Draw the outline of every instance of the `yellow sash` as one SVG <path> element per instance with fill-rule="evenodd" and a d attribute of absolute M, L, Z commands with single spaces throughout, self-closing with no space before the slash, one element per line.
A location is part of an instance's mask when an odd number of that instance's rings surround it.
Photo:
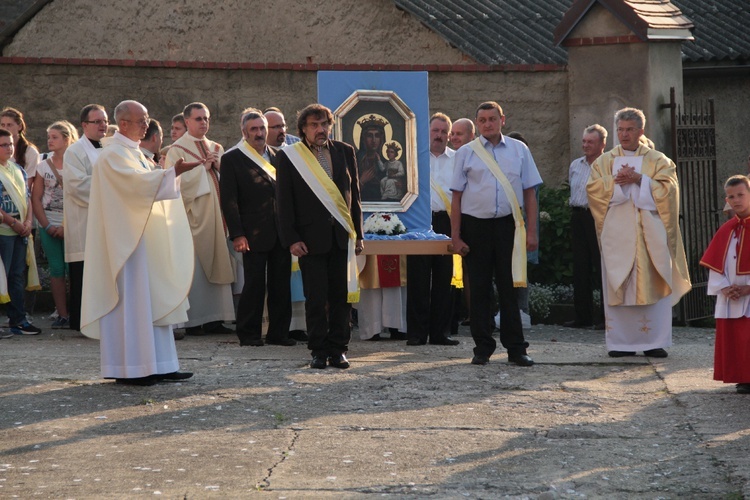
<path fill-rule="evenodd" d="M 0 167 L 0 181 L 11 199 L 19 211 L 19 217 L 22 224 L 26 217 L 28 210 L 27 196 L 26 198 L 27 189 L 20 170 L 22 168 L 9 161 L 10 168 L 7 170 Z M 34 242 L 33 237 L 30 233 L 27 242 L 26 263 L 28 267 L 26 291 L 41 290 L 34 250 Z M 15 167 L 17 171 L 11 170 Z"/>
<path fill-rule="evenodd" d="M 514 243 L 512 257 L 512 274 L 514 283 L 514 287 L 527 287 L 527 276 L 526 233 L 525 224 L 519 203 L 514 191 L 509 181 L 492 155 L 490 155 L 484 147 L 479 138 L 477 138 L 470 143 L 472 150 L 487 167 L 500 184 L 503 189 L 508 200 L 512 207 L 515 224 Z"/>
<path fill-rule="evenodd" d="M 243 140 L 241 144 L 238 147 L 243 153 L 260 166 L 271 179 L 276 180 L 276 169 L 261 155 L 252 147 L 245 141 Z"/>
<path fill-rule="evenodd" d="M 287 146 L 284 150 L 290 160 L 306 183 L 328 211 L 342 226 L 348 232 L 347 259 L 347 302 L 352 303 L 359 302 L 359 295 L 358 270 L 355 249 L 357 235 L 354 226 L 349 209 L 337 186 L 321 167 L 317 159 L 303 142 L 298 142 L 291 146 Z"/>
<path fill-rule="evenodd" d="M 453 271 L 451 285 L 457 288 L 462 288 L 464 287 L 462 271 L 462 257 L 457 254 L 453 254 Z M 451 202 L 447 195 L 440 185 L 431 177 L 430 181 L 432 189 L 436 191 L 445 205 L 447 213 L 450 219 L 451 213 Z"/>

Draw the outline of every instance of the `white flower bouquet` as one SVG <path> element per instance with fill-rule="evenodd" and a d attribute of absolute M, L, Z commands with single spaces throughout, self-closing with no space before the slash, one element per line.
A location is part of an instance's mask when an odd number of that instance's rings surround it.
<path fill-rule="evenodd" d="M 399 235 L 406 233 L 406 228 L 397 216 L 392 213 L 372 213 L 364 222 L 364 232 L 368 234 L 373 234 L 389 236 Z"/>

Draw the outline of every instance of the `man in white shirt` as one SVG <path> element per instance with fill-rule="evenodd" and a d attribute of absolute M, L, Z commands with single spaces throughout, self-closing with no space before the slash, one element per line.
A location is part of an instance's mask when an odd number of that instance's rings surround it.
<path fill-rule="evenodd" d="M 604 329 L 602 307 L 595 311 L 593 293 L 595 289 L 601 290 L 601 259 L 593 217 L 589 208 L 586 187 L 591 171 L 591 164 L 604 153 L 607 137 L 607 131 L 602 125 L 594 124 L 584 130 L 582 138 L 582 148 L 584 155 L 570 163 L 569 170 L 571 221 L 571 246 L 573 254 L 573 275 L 575 319 L 563 324 L 567 327 L 590 327 L 596 324 L 595 329 Z"/>
<path fill-rule="evenodd" d="M 451 280 L 453 273 L 453 259 L 451 255 L 408 255 L 407 260 L 407 345 L 425 345 L 429 339 L 430 344 L 455 346 L 460 343 L 448 336 L 452 313 Z M 435 113 L 430 120 L 430 201 L 432 217 L 432 228 L 436 233 L 450 235 L 450 184 L 453 174 L 455 151 L 447 147 L 451 124 L 450 118 L 442 113 Z"/>

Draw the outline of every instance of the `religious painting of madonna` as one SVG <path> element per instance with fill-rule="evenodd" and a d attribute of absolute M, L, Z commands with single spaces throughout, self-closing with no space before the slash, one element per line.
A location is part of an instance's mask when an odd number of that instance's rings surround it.
<path fill-rule="evenodd" d="M 418 194 L 418 174 L 416 142 L 416 116 L 394 92 L 357 90 L 335 111 L 335 139 L 354 145 L 357 155 L 361 199 L 364 212 L 402 212 L 407 210 Z"/>

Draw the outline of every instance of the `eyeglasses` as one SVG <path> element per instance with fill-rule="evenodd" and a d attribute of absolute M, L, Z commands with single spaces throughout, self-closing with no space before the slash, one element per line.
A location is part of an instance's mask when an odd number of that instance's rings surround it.
<path fill-rule="evenodd" d="M 105 124 L 103 125 L 108 125 L 110 121 L 106 120 L 98 119 L 92 121 L 84 120 L 83 123 L 93 124 L 100 125 Z"/>
<path fill-rule="evenodd" d="M 192 119 L 198 122 L 207 122 L 207 124 L 210 120 L 210 117 L 206 117 L 198 116 L 199 117 L 190 118 L 188 119 Z"/>
<path fill-rule="evenodd" d="M 5 144 L 0 144 L 0 147 L 7 148 L 7 149 L 11 149 L 15 146 L 14 145 L 13 143 L 3 143 Z"/>
<path fill-rule="evenodd" d="M 135 123 L 143 127 L 144 126 L 148 126 L 150 119 L 151 118 L 146 117 L 146 118 L 139 120 L 136 121 L 124 119 L 122 120 L 131 123 Z"/>

